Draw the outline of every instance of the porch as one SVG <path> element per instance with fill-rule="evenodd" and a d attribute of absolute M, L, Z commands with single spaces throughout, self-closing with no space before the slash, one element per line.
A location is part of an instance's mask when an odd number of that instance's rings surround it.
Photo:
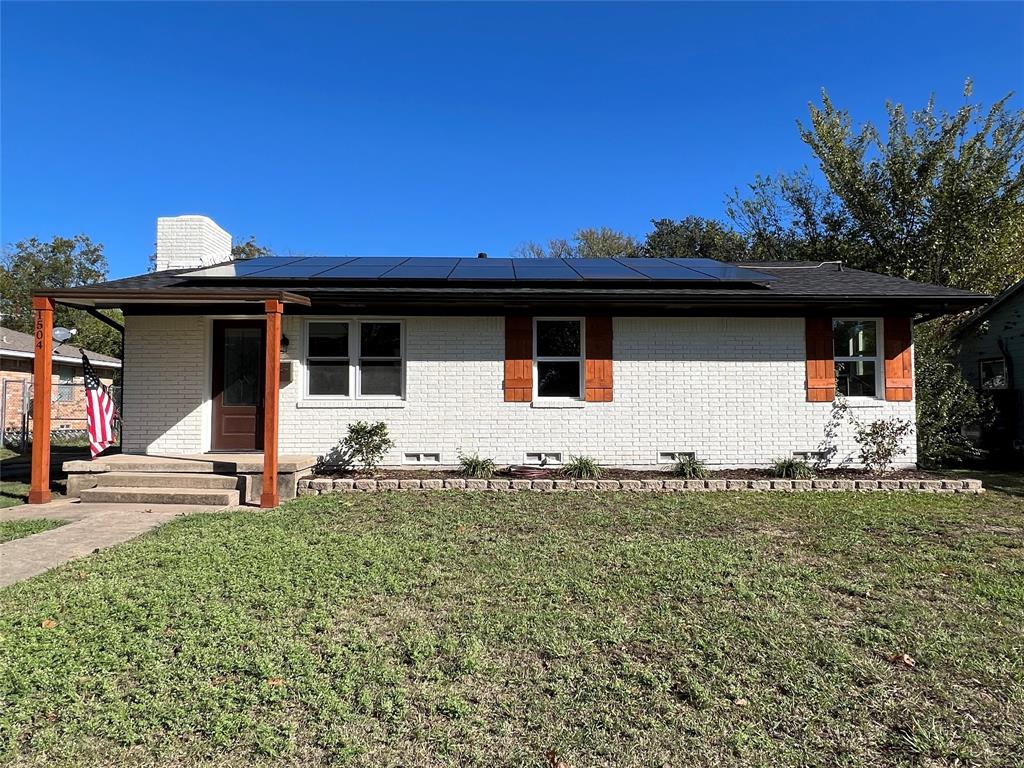
<path fill-rule="evenodd" d="M 222 453 L 218 452 L 176 456 L 116 454 L 91 460 L 74 460 L 65 462 L 63 468 L 67 475 L 67 496 L 82 498 L 83 502 L 112 503 L 242 504 L 259 505 L 264 497 L 265 458 L 263 453 Z M 280 502 L 296 497 L 298 479 L 305 475 L 316 462 L 315 455 L 282 455 L 277 457 L 276 485 L 270 491 Z"/>

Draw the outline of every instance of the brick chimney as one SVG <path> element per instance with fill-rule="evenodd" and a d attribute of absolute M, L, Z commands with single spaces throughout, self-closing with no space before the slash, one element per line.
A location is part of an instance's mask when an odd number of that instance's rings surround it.
<path fill-rule="evenodd" d="M 183 215 L 174 217 L 158 217 L 157 222 L 157 239 L 156 270 L 191 268 L 198 268 L 231 260 L 231 235 L 221 228 L 209 217 L 198 215 Z"/>

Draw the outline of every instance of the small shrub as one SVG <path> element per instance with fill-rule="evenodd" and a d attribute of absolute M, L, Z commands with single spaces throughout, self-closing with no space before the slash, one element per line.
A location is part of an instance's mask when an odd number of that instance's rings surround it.
<path fill-rule="evenodd" d="M 570 460 L 563 466 L 561 471 L 564 476 L 574 479 L 591 479 L 595 480 L 601 477 L 603 470 L 594 458 L 587 456 L 570 457 Z"/>
<path fill-rule="evenodd" d="M 772 472 L 775 477 L 793 479 L 808 479 L 814 476 L 812 468 L 806 461 L 794 458 L 781 458 L 772 463 Z"/>
<path fill-rule="evenodd" d="M 885 474 L 895 458 L 906 453 L 907 449 L 903 442 L 905 437 L 913 431 L 913 425 L 909 421 L 896 418 L 877 420 L 867 425 L 854 422 L 855 438 L 860 448 L 859 454 L 861 462 L 871 471 Z"/>
<path fill-rule="evenodd" d="M 695 457 L 687 456 L 682 456 L 675 464 L 672 471 L 674 475 L 684 479 L 692 479 L 699 480 L 706 479 L 710 476 L 710 472 L 704 463 Z"/>
<path fill-rule="evenodd" d="M 486 479 L 492 477 L 496 470 L 496 465 L 493 459 L 487 458 L 482 458 L 476 453 L 470 455 L 464 454 L 460 451 L 458 455 L 461 473 L 464 477 L 478 479 Z"/>
<path fill-rule="evenodd" d="M 333 471 L 349 469 L 356 463 L 370 472 L 376 471 L 385 454 L 395 445 L 389 436 L 386 424 L 380 421 L 372 424 L 361 421 L 349 425 L 346 437 L 324 455 L 319 457 L 314 468 L 314 474 L 325 474 Z"/>

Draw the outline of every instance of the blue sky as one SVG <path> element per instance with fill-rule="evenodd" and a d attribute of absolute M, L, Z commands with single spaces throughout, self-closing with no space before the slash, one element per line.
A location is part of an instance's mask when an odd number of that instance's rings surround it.
<path fill-rule="evenodd" d="M 950 110 L 960 104 L 964 78 L 974 78 L 976 99 L 989 103 L 1011 90 L 1024 92 L 1024 4 L 420 4 L 4 3 L 2 7 L 2 241 L 84 232 L 105 244 L 113 277 L 145 271 L 158 216 L 203 212 L 236 236 L 252 235 L 281 253 L 385 255 L 506 255 L 521 240 L 567 236 L 580 226 L 610 226 L 642 236 L 651 217 L 722 216 L 724 194 L 758 174 L 789 170 L 812 162 L 794 127 L 823 87 L 859 121 L 882 119 L 887 98 L 919 107 L 932 91 Z"/>

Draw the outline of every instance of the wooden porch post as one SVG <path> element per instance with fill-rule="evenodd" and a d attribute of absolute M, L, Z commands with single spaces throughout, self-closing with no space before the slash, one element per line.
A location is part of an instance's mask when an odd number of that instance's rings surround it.
<path fill-rule="evenodd" d="M 277 483 L 278 465 L 278 432 L 281 320 L 284 304 L 278 300 L 267 300 L 265 304 L 266 316 L 266 353 L 264 383 L 264 412 L 263 417 L 264 451 L 263 480 L 260 505 L 263 509 L 279 506 L 280 500 Z"/>
<path fill-rule="evenodd" d="M 47 297 L 33 297 L 33 309 L 35 314 L 34 331 L 34 378 L 31 480 L 28 504 L 44 504 L 52 500 L 49 486 L 50 474 L 50 443 L 54 300 Z"/>

